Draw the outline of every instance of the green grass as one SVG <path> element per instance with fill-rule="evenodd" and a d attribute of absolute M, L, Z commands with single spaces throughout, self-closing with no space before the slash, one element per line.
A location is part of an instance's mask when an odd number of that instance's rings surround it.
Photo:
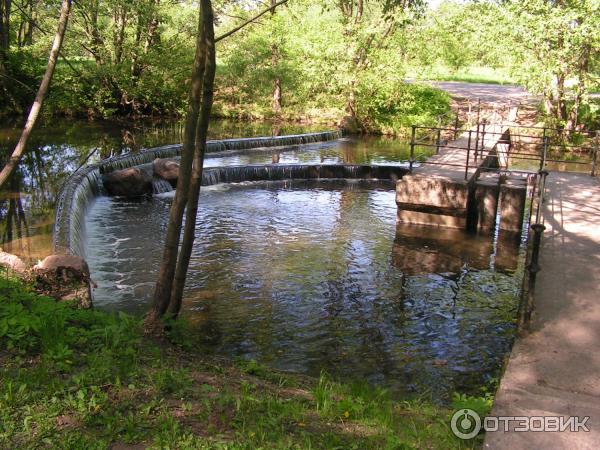
<path fill-rule="evenodd" d="M 450 81 L 472 83 L 497 84 L 501 85 L 508 84 L 514 84 L 515 82 L 505 71 L 488 67 L 469 67 L 454 71 L 446 67 L 440 66 L 436 66 L 427 69 L 424 71 L 420 69 L 410 69 L 407 75 L 409 78 L 424 79 L 434 81 Z"/>
<path fill-rule="evenodd" d="M 188 348 L 194 345 L 184 322 L 177 323 L 170 332 L 171 343 L 143 337 L 140 319 L 90 310 L 78 310 L 37 295 L 18 282 L 2 275 L 0 285 L 0 448 L 37 448 L 104 449 L 116 444 L 140 444 L 148 448 L 287 449 L 346 449 L 471 448 L 480 446 L 481 440 L 463 442 L 453 436 L 449 427 L 450 410 L 423 400 L 397 402 L 385 390 L 360 383 L 348 384 L 336 382 L 325 374 L 316 379 L 276 372 L 252 361 L 238 364 L 208 358 Z M 461 408 L 470 399 L 458 397 Z"/>

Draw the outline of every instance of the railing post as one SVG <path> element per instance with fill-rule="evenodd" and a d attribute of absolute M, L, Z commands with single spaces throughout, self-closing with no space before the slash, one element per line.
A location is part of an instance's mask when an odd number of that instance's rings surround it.
<path fill-rule="evenodd" d="M 472 130 L 469 130 L 468 135 L 468 141 L 467 154 L 465 170 L 465 175 L 464 177 L 465 181 L 468 180 L 468 175 L 469 165 L 471 146 L 472 134 Z"/>
<path fill-rule="evenodd" d="M 546 135 L 546 131 L 544 128 L 543 144 L 542 157 L 540 162 L 540 166 L 539 170 L 542 171 L 546 170 L 545 169 L 547 156 L 548 147 L 548 143 L 549 139 Z"/>
<path fill-rule="evenodd" d="M 484 148 L 485 144 L 485 137 L 487 121 L 485 118 L 482 121 L 482 125 L 481 144 L 480 148 L 481 152 L 481 155 L 483 155 Z"/>
<path fill-rule="evenodd" d="M 412 125 L 411 135 L 410 150 L 409 168 L 412 173 L 413 168 L 414 160 L 415 136 L 416 136 L 416 126 Z"/>
<path fill-rule="evenodd" d="M 454 131 L 453 140 L 457 140 L 458 136 L 459 118 L 459 113 L 457 110 L 456 114 L 454 126 Z"/>
<path fill-rule="evenodd" d="M 531 251 L 527 256 L 527 286 L 526 290 L 527 296 L 521 304 L 519 308 L 518 318 L 519 328 L 528 328 L 534 304 L 534 294 L 537 274 L 540 270 L 539 257 L 541 246 L 541 241 L 545 227 L 540 221 L 541 213 L 541 206 L 543 202 L 545 187 L 545 183 L 548 171 L 540 171 L 538 176 L 539 180 L 538 203 L 535 223 L 530 226 L 533 233 L 532 240 Z M 532 220 L 530 213 L 530 221 Z"/>
<path fill-rule="evenodd" d="M 540 224 L 540 218 L 542 214 L 543 198 L 544 198 L 545 188 L 546 179 L 549 173 L 548 171 L 544 170 L 540 170 L 539 173 L 540 179 L 538 195 L 538 203 L 536 213 L 536 224 Z"/>
<path fill-rule="evenodd" d="M 596 134 L 594 141 L 594 146 L 592 159 L 592 163 L 591 176 L 594 177 L 596 176 L 597 166 L 598 153 L 600 148 L 600 131 L 597 131 Z"/>
<path fill-rule="evenodd" d="M 467 119 L 468 127 L 470 128 L 472 125 L 472 104 L 470 98 L 468 101 L 468 110 Z"/>
<path fill-rule="evenodd" d="M 437 131 L 436 146 L 436 154 L 439 154 L 440 149 L 441 145 L 441 130 L 439 127 Z"/>
<path fill-rule="evenodd" d="M 475 159 L 476 164 L 477 162 L 478 152 L 479 146 L 480 126 L 481 125 L 479 121 L 478 119 L 478 121 L 476 131 L 475 144 L 474 153 Z"/>
<path fill-rule="evenodd" d="M 534 235 L 533 235 L 531 260 L 530 262 L 529 269 L 530 273 L 536 273 L 540 270 L 539 261 L 539 253 L 541 245 L 541 238 L 546 227 L 540 223 L 536 223 L 531 226 Z"/>

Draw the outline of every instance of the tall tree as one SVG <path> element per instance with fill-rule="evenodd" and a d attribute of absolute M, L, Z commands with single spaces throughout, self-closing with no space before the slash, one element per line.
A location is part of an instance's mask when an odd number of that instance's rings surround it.
<path fill-rule="evenodd" d="M 195 225 L 198 206 L 204 159 L 207 142 L 207 135 L 213 100 L 214 81 L 216 69 L 216 56 L 215 43 L 231 35 L 269 11 L 270 8 L 216 39 L 214 35 L 214 17 L 211 0 L 200 0 L 199 17 L 196 44 L 196 53 L 192 72 L 182 152 L 177 190 L 171 207 L 164 250 L 154 294 L 152 307 L 146 318 L 145 327 L 147 333 L 160 333 L 162 329 L 161 319 L 168 313 L 172 317 L 177 317 L 180 311 L 187 272 L 195 238 Z M 180 250 L 179 245 L 184 211 L 186 215 L 186 224 Z"/>
<path fill-rule="evenodd" d="M 203 87 L 212 90 L 212 81 L 209 77 L 205 80 L 207 74 L 206 67 L 211 65 L 211 58 L 214 59 L 214 39 L 212 6 L 210 0 L 201 0 L 200 4 L 195 56 L 191 79 L 179 173 L 178 185 L 170 212 L 165 244 L 158 277 L 154 294 L 152 308 L 146 319 L 146 328 L 148 332 L 161 332 L 161 319 L 169 309 L 177 268 L 179 253 L 179 245 L 184 211 L 188 205 L 193 164 L 196 158 L 196 177 L 199 171 L 201 178 L 203 150 L 206 144 L 206 131 L 202 134 L 203 125 L 209 126 L 206 117 L 199 121 L 201 105 L 204 118 L 207 108 L 209 115 L 212 104 L 212 92 L 210 96 L 210 107 L 206 101 L 203 106 Z M 187 265 L 182 277 L 180 268 L 179 273 L 179 279 L 177 286 L 184 284 Z M 194 238 L 187 235 L 186 245 L 191 245 Z M 195 216 L 190 220 L 195 223 Z M 211 54 L 208 47 L 212 49 Z"/>
<path fill-rule="evenodd" d="M 505 11 L 505 22 L 512 38 L 517 44 L 513 49 L 516 65 L 515 75 L 533 92 L 543 95 L 545 108 L 550 117 L 555 121 L 555 125 L 571 132 L 577 127 L 579 110 L 583 102 L 587 101 L 589 85 L 593 75 L 591 68 L 593 61 L 597 59 L 600 52 L 600 3 L 596 0 L 529 0 L 525 2 L 519 1 L 511 1 Z"/>
<path fill-rule="evenodd" d="M 71 9 L 71 0 L 63 0 L 62 3 L 57 32 L 56 32 L 49 57 L 46 70 L 33 103 L 30 110 L 19 140 L 8 161 L 0 172 L 0 188 L 4 185 L 17 166 L 26 149 L 27 142 L 36 122 L 51 83 L 59 53 L 62 45 Z"/>
<path fill-rule="evenodd" d="M 212 108 L 214 92 L 213 93 L 216 68 L 216 58 L 212 8 L 209 1 L 208 5 L 204 5 L 203 24 L 205 61 L 202 92 L 202 101 L 195 139 L 195 147 L 191 182 L 189 186 L 189 198 L 186 210 L 186 219 L 183 238 L 175 275 L 174 285 L 171 294 L 169 312 L 172 317 L 177 317 L 181 308 L 183 293 L 195 237 L 195 230 L 204 160 L 206 151 L 208 127 Z"/>
<path fill-rule="evenodd" d="M 424 6 L 424 2 L 420 0 L 382 0 L 378 1 L 358 0 L 337 0 L 336 5 L 342 16 L 344 38 L 347 43 L 347 52 L 346 56 L 347 72 L 346 103 L 345 108 L 348 117 L 355 119 L 357 115 L 356 110 L 357 89 L 361 73 L 369 66 L 372 53 L 384 47 L 397 28 L 405 23 L 407 19 L 406 13 L 410 10 L 418 10 Z"/>
<path fill-rule="evenodd" d="M 274 84 L 272 105 L 275 116 L 280 116 L 282 109 L 282 81 L 280 76 L 277 74 L 275 75 Z M 271 52 L 272 56 L 271 61 L 273 70 L 277 71 L 279 63 L 280 55 L 280 49 L 276 41 L 274 41 L 271 46 Z M 275 5 L 276 7 L 276 0 L 271 0 L 271 15 L 274 16 L 276 12 Z"/>
<path fill-rule="evenodd" d="M 10 100 L 10 95 L 7 88 L 6 81 L 7 77 L 8 77 L 7 62 L 9 46 L 10 16 L 11 0 L 0 0 L 0 94 L 5 99 Z"/>

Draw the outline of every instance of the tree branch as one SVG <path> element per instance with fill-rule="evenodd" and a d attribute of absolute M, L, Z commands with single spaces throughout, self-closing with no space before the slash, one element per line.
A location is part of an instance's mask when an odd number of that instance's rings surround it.
<path fill-rule="evenodd" d="M 268 12 L 273 11 L 276 7 L 281 5 L 287 3 L 288 0 L 280 0 L 280 1 L 267 8 L 252 18 L 243 23 L 230 31 L 223 34 L 215 39 L 215 42 L 218 42 L 230 36 L 248 25 L 253 23 Z"/>

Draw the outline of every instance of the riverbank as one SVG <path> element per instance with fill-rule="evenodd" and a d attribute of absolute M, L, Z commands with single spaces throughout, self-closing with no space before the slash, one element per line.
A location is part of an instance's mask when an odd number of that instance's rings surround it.
<path fill-rule="evenodd" d="M 30 448 L 42 445 L 59 448 L 358 448 L 471 448 L 481 446 L 481 441 L 460 441 L 453 436 L 449 425 L 450 409 L 434 405 L 425 400 L 394 401 L 385 390 L 363 384 L 345 384 L 334 381 L 324 374 L 318 379 L 274 371 L 250 361 L 236 363 L 207 357 L 194 351 L 193 333 L 180 321 L 172 327 L 167 340 L 150 340 L 141 333 L 141 320 L 124 314 L 115 315 L 93 310 L 77 310 L 64 303 L 35 295 L 19 282 L 2 275 L 0 284 L 0 448 Z"/>

